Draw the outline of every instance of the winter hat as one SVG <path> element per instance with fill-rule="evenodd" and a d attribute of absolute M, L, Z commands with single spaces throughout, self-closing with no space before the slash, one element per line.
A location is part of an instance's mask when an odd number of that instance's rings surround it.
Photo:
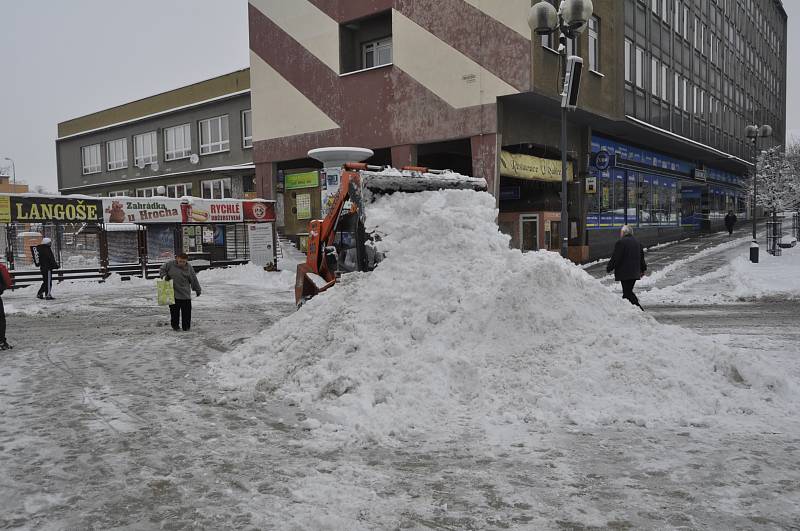
<path fill-rule="evenodd" d="M 50 245 L 52 241 L 50 238 L 44 237 L 41 243 L 45 245 Z"/>

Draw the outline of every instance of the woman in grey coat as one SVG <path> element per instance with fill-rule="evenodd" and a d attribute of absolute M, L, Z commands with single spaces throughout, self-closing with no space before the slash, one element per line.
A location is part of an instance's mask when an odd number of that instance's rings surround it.
<path fill-rule="evenodd" d="M 201 296 L 201 288 L 194 269 L 188 262 L 188 256 L 183 253 L 176 256 L 175 260 L 167 262 L 161 266 L 159 273 L 161 278 L 173 281 L 173 285 L 175 297 L 175 305 L 170 305 L 171 325 L 174 331 L 189 331 L 191 326 L 191 291 L 195 291 L 197 296 Z"/>

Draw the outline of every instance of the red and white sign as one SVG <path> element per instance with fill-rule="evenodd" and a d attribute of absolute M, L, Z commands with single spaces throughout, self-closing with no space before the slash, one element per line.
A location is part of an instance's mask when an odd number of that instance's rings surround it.
<path fill-rule="evenodd" d="M 194 199 L 192 202 L 192 222 L 203 223 L 234 223 L 243 221 L 243 214 L 242 201 L 238 200 L 220 200 Z"/>
<path fill-rule="evenodd" d="M 244 216 L 244 220 L 254 222 L 274 222 L 276 219 L 274 202 L 260 201 L 243 201 Z"/>

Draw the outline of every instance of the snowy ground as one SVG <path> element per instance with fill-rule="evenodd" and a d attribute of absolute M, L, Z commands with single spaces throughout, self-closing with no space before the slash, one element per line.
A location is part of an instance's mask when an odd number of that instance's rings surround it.
<path fill-rule="evenodd" d="M 783 529 L 800 527 L 800 429 L 787 421 L 770 425 L 766 410 L 738 412 L 736 427 L 699 418 L 682 423 L 615 422 L 606 425 L 556 422 L 487 442 L 484 432 L 466 428 L 447 439 L 434 441 L 403 439 L 401 445 L 358 439 L 352 444 L 327 443 L 319 437 L 318 410 L 271 396 L 230 393 L 209 370 L 242 353 L 250 338 L 288 315 L 302 322 L 293 341 L 304 341 L 320 332 L 319 323 L 294 313 L 292 263 L 285 262 L 286 274 L 266 274 L 250 268 L 202 273 L 203 295 L 196 301 L 193 331 L 186 334 L 171 331 L 165 310 L 155 306 L 152 282 L 83 283 L 55 288 L 58 300 L 45 306 L 29 288 L 3 297 L 9 312 L 9 338 L 17 348 L 0 356 L 0 529 L 529 529 L 640 528 Z M 767 295 L 770 275 L 751 275 L 758 293 L 727 296 L 726 276 L 714 272 L 739 266 L 731 259 L 746 251 L 747 243 L 714 241 L 700 258 L 678 262 L 697 251 L 684 241 L 679 249 L 664 248 L 641 297 L 650 315 L 705 335 L 722 351 L 730 350 L 783 370 L 788 381 L 797 381 L 800 302 L 785 295 Z M 777 274 L 797 263 L 797 254 L 786 253 L 781 264 L 763 263 Z M 765 387 L 757 393 L 780 402 L 793 387 L 774 395 Z M 726 391 L 733 396 L 750 391 L 746 381 Z M 689 277 L 706 274 L 703 291 Z M 626 330 L 612 329 L 601 332 L 625 336 Z"/>

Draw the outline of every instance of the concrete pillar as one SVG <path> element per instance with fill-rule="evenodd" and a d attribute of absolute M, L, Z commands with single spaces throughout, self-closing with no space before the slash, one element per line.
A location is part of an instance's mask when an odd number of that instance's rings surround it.
<path fill-rule="evenodd" d="M 391 147 L 391 162 L 393 167 L 397 168 L 401 168 L 405 166 L 414 166 L 418 165 L 418 150 L 417 145 L 411 144 L 401 145 Z"/>
<path fill-rule="evenodd" d="M 471 137 L 472 162 L 473 172 L 473 176 L 482 177 L 487 181 L 488 190 L 495 198 L 499 198 L 499 184 L 498 163 L 499 153 L 500 149 L 498 145 L 499 140 L 498 135 L 493 133 Z"/>
<path fill-rule="evenodd" d="M 256 163 L 256 189 L 259 198 L 266 199 L 275 199 L 275 181 L 277 174 L 275 162 L 265 162 L 263 163 Z"/>

